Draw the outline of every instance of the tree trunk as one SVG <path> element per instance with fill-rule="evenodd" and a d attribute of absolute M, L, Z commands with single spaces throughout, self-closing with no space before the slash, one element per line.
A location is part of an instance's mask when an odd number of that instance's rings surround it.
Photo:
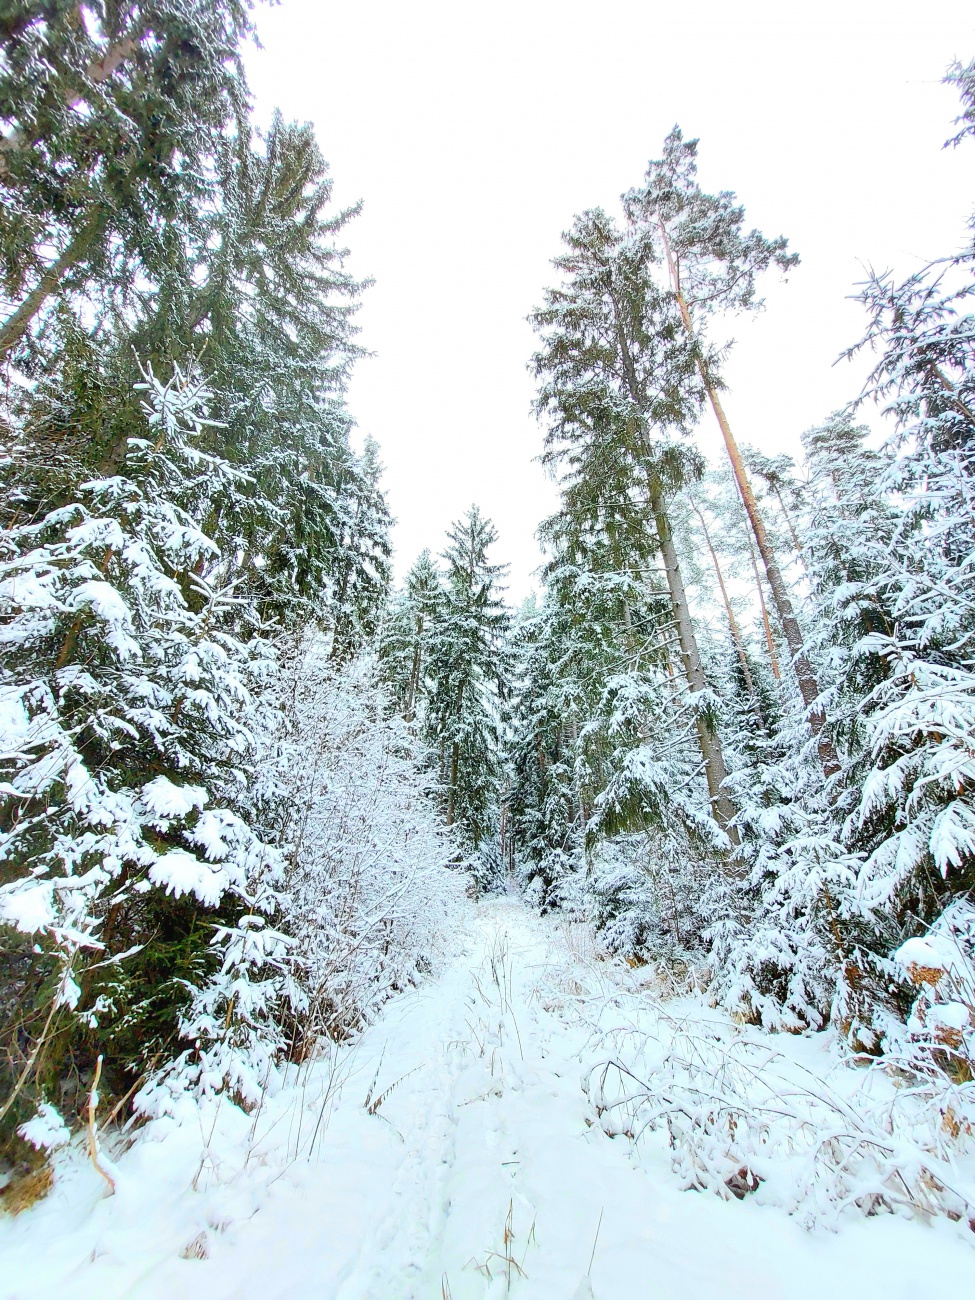
<path fill-rule="evenodd" d="M 824 714 L 815 705 L 819 695 L 818 683 L 805 651 L 802 634 L 759 510 L 757 501 L 738 448 L 716 389 L 700 351 L 697 357 L 697 367 L 721 430 L 739 491 L 765 568 L 773 598 L 790 653 L 811 730 L 816 740 L 821 764 L 827 777 L 834 775 L 841 769 L 835 749 L 826 728 Z M 693 340 L 696 336 L 688 306 L 681 289 L 677 270 L 664 225 L 661 219 L 659 225 L 674 291 L 686 330 Z"/>
<path fill-rule="evenodd" d="M 773 674 L 776 680 L 781 680 L 781 674 L 766 604 L 752 537 L 746 528 L 746 536 L 749 546 L 750 558 L 759 602 L 762 616 L 764 632 Z"/>
<path fill-rule="evenodd" d="M 421 613 L 416 620 L 416 639 L 407 696 L 404 720 L 411 723 L 414 719 L 414 709 L 419 687 L 420 674 L 422 663 L 422 649 L 421 642 L 424 621 Z"/>
<path fill-rule="evenodd" d="M 690 612 L 671 531 L 671 527 L 659 488 L 654 486 L 652 461 L 647 447 L 646 472 L 650 487 L 650 502 L 663 559 L 680 648 L 680 654 L 685 676 L 692 694 L 706 688 L 706 682 Z M 736 808 L 721 788 L 729 770 L 724 765 L 722 743 L 705 720 L 695 712 L 694 725 L 707 779 L 707 792 L 711 799 L 711 810 L 716 821 L 736 847 L 741 841 L 736 828 L 730 825 Z M 612 298 L 617 339 L 629 394 L 642 412 L 645 403 L 625 331 L 620 323 L 619 304 Z"/>
<path fill-rule="evenodd" d="M 761 711 L 759 698 L 751 672 L 740 631 L 724 581 L 718 557 L 710 536 L 703 513 L 691 497 L 690 503 L 700 522 L 707 548 L 710 554 L 729 623 L 732 639 L 756 718 L 764 732 L 765 724 Z"/>
<path fill-rule="evenodd" d="M 676 550 L 674 546 L 670 524 L 659 489 L 651 487 L 651 505 L 664 562 L 671 602 L 677 627 L 681 657 L 690 692 L 695 694 L 705 690 L 707 685 L 694 632 Z M 730 799 L 722 788 L 727 775 L 719 739 L 705 718 L 695 711 L 695 726 L 703 760 L 710 799 L 715 818 L 736 847 L 740 842 L 737 829 L 731 824 L 735 811 Z"/>
<path fill-rule="evenodd" d="M 773 483 L 772 488 L 775 494 L 792 539 L 797 555 L 805 565 L 805 553 L 790 513 L 786 505 L 778 486 Z"/>
<path fill-rule="evenodd" d="M 647 457 L 646 464 L 651 504 L 665 567 L 673 612 L 677 626 L 681 656 L 690 692 L 695 693 L 705 689 L 706 684 L 670 525 L 659 488 L 654 485 L 651 454 L 646 446 Z M 705 720 L 695 712 L 695 725 L 704 766 L 713 815 L 736 847 L 741 843 L 737 829 L 730 824 L 735 813 L 731 799 L 721 790 L 727 774 L 719 738 Z M 615 324 L 626 381 L 631 397 L 642 412 L 645 403 L 625 332 L 621 325 L 619 309 L 614 296 L 613 303 Z"/>
<path fill-rule="evenodd" d="M 96 233 L 101 221 L 101 215 L 97 210 L 88 217 L 86 222 L 55 261 L 42 275 L 36 286 L 0 328 L 0 358 L 6 356 L 25 334 L 31 323 L 49 297 L 59 289 L 64 274 L 82 258 Z"/>

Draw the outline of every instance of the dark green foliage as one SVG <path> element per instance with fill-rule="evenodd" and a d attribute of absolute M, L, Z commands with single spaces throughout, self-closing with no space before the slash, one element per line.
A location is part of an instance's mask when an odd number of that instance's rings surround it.
<path fill-rule="evenodd" d="M 444 553 L 447 597 L 433 631 L 429 654 L 430 689 L 425 720 L 427 738 L 438 754 L 440 776 L 448 824 L 457 825 L 463 843 L 475 851 L 496 825 L 498 787 L 500 779 L 500 704 L 508 690 L 505 645 L 509 618 L 498 586 L 505 567 L 490 563 L 487 550 L 498 540 L 495 528 L 474 506 L 448 532 L 450 545 Z"/>
<path fill-rule="evenodd" d="M 496 528 L 474 507 L 450 528 L 442 572 L 426 551 L 421 554 L 387 612 L 379 643 L 380 672 L 407 722 L 414 722 L 430 749 L 445 817 L 454 830 L 457 846 L 468 858 L 483 887 L 495 882 L 501 872 L 500 801 L 503 778 L 502 747 L 510 673 L 508 646 L 509 615 L 503 601 L 500 583 L 506 566 L 491 563 L 487 553 L 497 540 Z"/>
<path fill-rule="evenodd" d="M 0 689 L 34 729 L 27 750 L 3 754 L 0 886 L 50 880 L 60 925 L 32 939 L 5 925 L 0 1022 L 0 1105 L 26 1069 L 28 1082 L 3 1125 L 7 1136 L 43 1096 L 71 1113 L 85 1099 L 96 1057 L 104 1055 L 103 1093 L 120 1098 L 141 1074 L 165 1064 L 228 1019 L 229 1041 L 244 1040 L 253 1027 L 232 995 L 192 1009 L 246 913 L 272 918 L 277 851 L 266 841 L 270 792 L 258 809 L 250 794 L 260 690 L 275 668 L 268 632 L 295 634 L 312 622 L 330 632 L 333 658 L 349 658 L 374 634 L 388 586 L 389 521 L 376 446 L 355 452 L 343 391 L 358 350 L 352 318 L 362 285 L 347 273 L 339 236 L 356 210 L 332 211 L 328 170 L 310 127 L 274 119 L 264 139 L 250 127 L 239 45 L 249 30 L 246 4 L 195 2 L 76 6 L 54 2 L 0 7 L 0 113 L 13 125 L 0 147 L 0 252 L 9 309 L 0 340 L 19 381 L 7 385 L 0 422 L 4 658 Z M 180 884 L 170 867 L 173 852 L 192 852 L 230 874 L 211 890 Z M 188 794 L 190 811 L 171 817 L 154 813 L 147 790 L 159 779 Z M 79 911 L 66 929 L 71 882 L 78 877 Z M 150 400 L 171 389 L 174 416 Z M 56 1000 L 38 1058 L 30 1059 Z M 34 578 L 48 594 L 31 604 Z"/>
<path fill-rule="evenodd" d="M 247 101 L 239 59 L 239 45 L 249 30 L 248 4 L 230 0 L 186 4 L 183 0 L 155 0 L 79 5 L 69 0 L 7 2 L 0 32 L 0 115 L 11 124 L 0 144 L 0 251 L 3 284 L 11 309 L 6 326 L 0 326 L 3 351 L 18 346 L 29 357 L 28 329 L 48 295 L 80 289 L 106 310 L 115 310 L 141 293 L 140 280 L 187 279 L 186 233 L 197 228 L 213 182 L 212 163 L 227 123 L 242 114 Z M 27 307 L 29 313 L 18 329 L 13 316 Z M 47 248 L 56 250 L 52 274 Z M 32 311 L 31 294 L 40 297 Z"/>

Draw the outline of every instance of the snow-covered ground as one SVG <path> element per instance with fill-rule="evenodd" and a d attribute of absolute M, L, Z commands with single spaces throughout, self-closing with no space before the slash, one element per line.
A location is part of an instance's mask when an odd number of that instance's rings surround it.
<path fill-rule="evenodd" d="M 749 1194 L 741 1201 L 681 1190 L 664 1141 L 609 1137 L 581 1083 L 639 1007 L 638 974 L 593 958 L 582 928 L 535 917 L 513 900 L 478 905 L 466 951 L 438 979 L 398 998 L 357 1042 L 298 1072 L 251 1117 L 225 1104 L 206 1114 L 152 1122 L 116 1161 L 117 1194 L 105 1198 L 103 1182 L 77 1149 L 60 1154 L 53 1194 L 17 1218 L 0 1221 L 0 1296 L 5 1300 L 236 1298 L 262 1300 L 493 1300 L 510 1294 L 518 1300 L 776 1298 L 915 1300 L 928 1294 L 967 1294 L 975 1255 L 962 1227 L 942 1219 L 927 1224 L 885 1214 L 845 1219 L 837 1231 L 806 1231 L 779 1206 Z M 826 1034 L 772 1044 L 819 1078 L 836 1071 Z M 716 1030 L 734 1032 L 700 1004 L 678 999 L 657 1022 L 679 1032 L 682 1016 L 713 1017 Z"/>

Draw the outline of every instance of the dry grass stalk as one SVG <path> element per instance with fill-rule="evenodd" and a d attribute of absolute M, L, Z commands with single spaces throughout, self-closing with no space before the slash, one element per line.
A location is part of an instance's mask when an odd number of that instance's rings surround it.
<path fill-rule="evenodd" d="M 385 1100 L 396 1087 L 406 1079 L 423 1067 L 417 1066 L 407 1072 L 388 1086 L 381 1094 L 371 1101 L 367 1098 L 365 1105 L 368 1114 L 375 1115 Z"/>
<path fill-rule="evenodd" d="M 98 1094 L 97 1090 L 102 1068 L 103 1058 L 101 1054 L 97 1058 L 95 1073 L 88 1101 L 88 1148 L 91 1161 L 95 1169 L 107 1183 L 109 1190 L 109 1194 L 114 1194 L 116 1189 L 115 1181 L 100 1163 L 95 1118 L 98 1102 Z"/>
<path fill-rule="evenodd" d="M 54 1183 L 53 1169 L 48 1162 L 39 1168 L 16 1179 L 0 1190 L 0 1207 L 11 1216 L 15 1216 L 42 1200 L 50 1191 Z"/>
<path fill-rule="evenodd" d="M 206 1231 L 202 1231 L 188 1243 L 181 1252 L 180 1258 L 188 1260 L 193 1259 L 205 1260 L 209 1257 L 209 1250 L 208 1239 Z"/>
<path fill-rule="evenodd" d="M 528 1278 L 523 1266 L 528 1250 L 535 1239 L 535 1220 L 533 1219 L 528 1233 L 525 1250 L 521 1263 L 515 1258 L 514 1251 L 515 1234 L 513 1228 L 513 1200 L 510 1200 L 503 1231 L 502 1251 L 488 1251 L 483 1260 L 479 1262 L 473 1257 L 465 1267 L 471 1265 L 489 1281 L 493 1281 L 494 1276 L 491 1271 L 490 1261 L 498 1261 L 501 1266 L 506 1283 L 506 1290 L 510 1290 L 512 1279 L 512 1269 L 517 1276 Z"/>

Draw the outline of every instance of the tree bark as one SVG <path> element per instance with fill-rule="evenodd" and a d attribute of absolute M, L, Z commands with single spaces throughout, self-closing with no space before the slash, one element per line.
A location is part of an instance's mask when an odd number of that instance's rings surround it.
<path fill-rule="evenodd" d="M 773 482 L 772 489 L 775 494 L 792 539 L 796 552 L 800 560 L 805 564 L 805 553 L 794 522 L 777 485 Z"/>
<path fill-rule="evenodd" d="M 821 763 L 826 777 L 834 776 L 840 769 L 838 757 L 825 725 L 825 717 L 816 704 L 819 694 L 818 682 L 805 651 L 802 634 L 759 510 L 757 501 L 715 385 L 700 352 L 697 357 L 697 367 L 723 436 L 736 481 L 766 572 L 781 626 L 787 642 L 812 733 L 816 741 Z M 693 340 L 696 336 L 688 306 L 681 289 L 677 269 L 663 222 L 658 220 L 674 292 L 686 330 Z"/>
<path fill-rule="evenodd" d="M 690 616 L 689 608 L 668 516 L 659 490 L 651 487 L 651 504 L 664 563 L 677 630 L 682 664 L 691 694 L 701 693 L 707 685 Z M 719 739 L 705 718 L 695 709 L 695 726 L 701 751 L 712 809 L 716 820 L 736 847 L 740 842 L 737 829 L 731 824 L 735 813 L 734 806 L 722 787 L 727 775 Z"/>
<path fill-rule="evenodd" d="M 746 536 L 749 546 L 750 558 L 761 612 L 766 643 L 773 674 L 776 680 L 781 680 L 781 673 L 761 581 L 753 540 L 750 533 L 746 529 Z"/>
<path fill-rule="evenodd" d="M 692 694 L 705 689 L 706 684 L 676 551 L 662 495 L 654 483 L 651 457 L 647 448 L 646 470 L 649 484 L 650 500 L 664 563 L 686 679 Z M 722 789 L 727 773 L 719 738 L 703 717 L 695 711 L 695 727 L 704 766 L 713 816 L 737 848 L 741 839 L 732 823 L 735 812 L 732 802 Z M 621 325 L 618 305 L 613 297 L 614 318 L 626 382 L 632 398 L 641 411 L 644 407 L 643 395 L 625 333 Z"/>
<path fill-rule="evenodd" d="M 57 292 L 64 274 L 82 259 L 97 231 L 101 218 L 97 210 L 90 215 L 85 223 L 60 255 L 43 274 L 34 289 L 0 328 L 0 358 L 6 356 L 26 332 L 32 321 L 49 297 Z"/>
<path fill-rule="evenodd" d="M 759 698 L 751 672 L 740 631 L 724 581 L 718 557 L 710 536 L 703 513 L 691 497 L 690 503 L 700 522 L 705 542 L 710 555 L 725 608 L 734 645 L 756 718 L 764 732 L 765 723 L 761 713 Z"/>

